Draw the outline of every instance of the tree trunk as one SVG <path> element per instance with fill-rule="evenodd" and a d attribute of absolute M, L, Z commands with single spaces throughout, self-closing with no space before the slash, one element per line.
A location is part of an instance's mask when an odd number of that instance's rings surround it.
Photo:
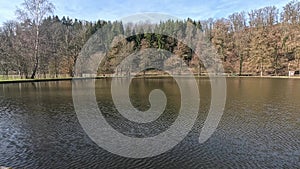
<path fill-rule="evenodd" d="M 33 71 L 31 77 L 31 79 L 34 79 L 38 68 L 39 62 L 39 55 L 38 51 L 39 47 L 38 49 L 39 45 L 39 27 L 37 24 L 36 29 L 35 45 L 34 55 L 35 61 Z"/>
<path fill-rule="evenodd" d="M 261 71 L 260 75 L 262 78 L 263 74 L 263 60 L 261 60 Z"/>
<path fill-rule="evenodd" d="M 278 76 L 278 69 L 277 71 L 278 67 L 278 62 L 279 56 L 278 55 L 278 51 L 276 48 L 276 52 L 275 63 L 275 75 Z"/>
<path fill-rule="evenodd" d="M 275 71 L 275 75 L 278 76 L 278 60 L 277 58 L 275 63 L 276 63 Z"/>
<path fill-rule="evenodd" d="M 297 61 L 298 61 L 297 66 L 297 68 L 298 66 L 297 71 L 300 71 L 300 58 L 298 58 Z M 299 74 L 298 76 L 300 76 Z"/>
<path fill-rule="evenodd" d="M 39 58 L 35 57 L 35 62 L 33 70 L 31 77 L 31 79 L 34 79 L 37 71 L 38 65 L 38 59 Z"/>
<path fill-rule="evenodd" d="M 242 76 L 243 68 L 243 63 L 244 59 L 243 56 L 240 55 L 239 59 L 240 57 L 240 61 L 239 65 L 240 63 L 239 67 L 240 65 L 239 70 L 239 76 Z"/>
<path fill-rule="evenodd" d="M 5 70 L 6 78 L 9 79 L 9 70 L 7 69 Z"/>

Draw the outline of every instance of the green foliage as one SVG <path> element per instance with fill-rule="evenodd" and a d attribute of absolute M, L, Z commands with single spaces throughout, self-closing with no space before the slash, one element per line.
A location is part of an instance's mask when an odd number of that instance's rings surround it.
<path fill-rule="evenodd" d="M 102 63 L 103 69 L 98 72 L 113 73 L 116 66 L 128 55 L 134 52 L 148 48 L 154 48 L 172 53 L 183 59 L 186 64 L 195 70 L 202 69 L 204 60 L 212 65 L 214 61 L 208 61 L 209 50 L 203 50 L 202 39 L 194 35 L 200 32 L 204 34 L 204 40 L 211 44 L 222 60 L 226 72 L 242 75 L 244 73 L 270 75 L 268 74 L 286 75 L 288 70 L 300 69 L 300 2 L 293 1 L 285 5 L 281 13 L 276 7 L 272 6 L 245 12 L 234 13 L 226 18 L 197 21 L 190 18 L 186 20 L 169 20 L 155 24 L 147 23 L 135 24 L 131 23 L 124 25 L 119 21 L 106 21 L 100 20 L 91 22 L 65 17 L 51 16 L 43 17 L 38 26 L 39 30 L 38 37 L 34 36 L 37 28 L 33 19 L 28 18 L 19 22 L 13 21 L 6 22 L 0 30 L 0 68 L 1 74 L 16 74 L 28 78 L 38 63 L 36 74 L 50 74 L 56 76 L 63 74 L 75 75 L 74 66 L 78 61 L 78 57 L 84 46 L 93 35 L 97 34 L 102 40 L 95 48 L 87 49 L 89 54 L 97 51 L 96 47 L 102 47 L 109 50 L 106 56 L 106 60 Z M 150 61 L 161 65 L 163 60 L 178 61 L 163 53 L 154 58 L 146 58 L 134 61 L 136 65 L 147 65 Z M 201 60 L 195 58 L 194 49 L 202 52 Z M 126 38 L 118 38 L 117 35 L 124 35 Z M 33 48 L 38 44 L 38 49 Z"/>

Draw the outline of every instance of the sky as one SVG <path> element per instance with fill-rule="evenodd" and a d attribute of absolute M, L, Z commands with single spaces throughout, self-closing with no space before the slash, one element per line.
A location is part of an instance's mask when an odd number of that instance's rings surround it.
<path fill-rule="evenodd" d="M 99 19 L 104 20 L 120 20 L 123 18 L 136 14 L 148 12 L 155 13 L 161 13 L 181 19 L 185 19 L 189 17 L 195 20 L 202 20 L 210 18 L 219 18 L 226 17 L 234 12 L 249 11 L 253 9 L 257 9 L 268 6 L 275 6 L 281 10 L 285 4 L 286 4 L 292 0 L 188 0 L 147 0 L 86 0 L 50 0 L 56 7 L 54 14 L 60 17 L 64 16 L 68 16 L 71 18 L 76 18 L 82 20 L 95 21 Z M 15 11 L 17 7 L 21 7 L 21 3 L 25 0 L 0 0 L 0 25 L 7 20 L 16 20 Z"/>

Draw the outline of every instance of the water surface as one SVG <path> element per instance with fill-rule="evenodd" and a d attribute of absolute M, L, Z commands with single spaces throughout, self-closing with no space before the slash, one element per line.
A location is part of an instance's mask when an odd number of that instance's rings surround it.
<path fill-rule="evenodd" d="M 103 149 L 94 143 L 83 130 L 79 123 L 73 106 L 72 95 L 72 81 L 7 84 L 0 84 L 0 166 L 11 166 L 15 168 L 155 168 L 294 168 L 300 168 L 300 80 L 294 79 L 227 78 L 227 98 L 225 111 L 217 130 L 208 141 L 203 144 L 197 142 L 210 105 L 210 84 L 208 79 L 197 79 L 201 96 L 199 116 L 192 130 L 184 140 L 171 150 L 161 155 L 152 158 L 136 159 L 127 158 L 112 154 Z M 140 110 L 145 111 L 150 107 L 148 96 L 152 89 L 159 88 L 165 92 L 168 100 L 166 109 L 162 116 L 156 121 L 148 124 L 140 125 L 135 124 L 125 119 L 116 111 L 111 97 L 110 86 L 111 79 L 99 79 L 96 83 L 97 102 L 106 119 L 115 129 L 124 134 L 133 137 L 148 137 L 156 135 L 168 128 L 176 118 L 180 107 L 180 94 L 178 86 L 174 80 L 167 78 L 163 79 L 138 79 L 133 81 L 130 87 L 130 98 L 133 105 Z"/>

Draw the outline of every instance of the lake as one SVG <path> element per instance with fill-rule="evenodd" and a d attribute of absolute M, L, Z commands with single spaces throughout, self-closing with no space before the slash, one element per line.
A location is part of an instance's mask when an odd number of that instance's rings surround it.
<path fill-rule="evenodd" d="M 210 81 L 206 78 L 198 78 L 197 81 L 200 93 L 200 107 L 198 117 L 192 129 L 186 137 L 172 149 L 158 156 L 140 159 L 128 158 L 113 154 L 103 149 L 93 142 L 84 131 L 79 122 L 74 109 L 72 97 L 72 81 L 61 81 L 29 83 L 0 84 L 0 166 L 10 166 L 14 168 L 137 168 L 242 168 L 300 168 L 300 79 L 246 78 L 227 78 L 227 95 L 225 111 L 216 131 L 206 142 L 201 144 L 198 142 L 200 133 L 209 110 L 211 95 Z M 150 137 L 156 135 L 165 130 L 173 123 L 177 116 L 180 108 L 180 94 L 177 83 L 171 78 L 155 78 L 153 79 L 136 79 L 132 81 L 129 92 L 132 104 L 138 109 L 144 111 L 150 108 L 148 98 L 150 91 L 157 88 L 164 91 L 168 100 L 166 110 L 157 121 L 142 125 L 137 125 L 125 119 L 115 109 L 110 91 L 111 79 L 97 79 L 95 93 L 97 97 L 97 102 L 104 116 L 111 126 L 125 135 L 133 137 Z"/>

